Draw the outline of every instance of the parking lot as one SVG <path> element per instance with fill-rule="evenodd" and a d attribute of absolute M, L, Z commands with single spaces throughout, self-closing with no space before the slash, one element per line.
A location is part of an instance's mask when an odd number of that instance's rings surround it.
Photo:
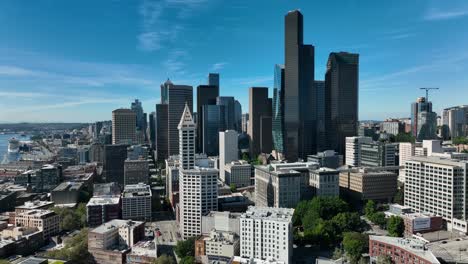
<path fill-rule="evenodd" d="M 175 246 L 177 242 L 177 241 L 182 240 L 178 230 L 178 227 L 175 220 L 168 220 L 164 221 L 160 221 L 148 223 L 147 225 L 151 226 L 154 230 L 159 230 L 160 234 L 160 236 L 158 239 L 158 244 L 161 245 L 166 245 Z"/>

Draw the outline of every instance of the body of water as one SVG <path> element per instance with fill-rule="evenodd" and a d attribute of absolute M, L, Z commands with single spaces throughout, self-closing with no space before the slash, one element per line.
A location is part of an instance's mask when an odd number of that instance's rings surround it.
<path fill-rule="evenodd" d="M 19 134 L 0 134 L 0 163 L 2 162 L 5 156 L 6 154 L 7 156 L 8 150 L 9 140 L 14 137 L 21 141 L 26 141 L 30 140 L 30 136 L 23 136 L 23 137 Z"/>

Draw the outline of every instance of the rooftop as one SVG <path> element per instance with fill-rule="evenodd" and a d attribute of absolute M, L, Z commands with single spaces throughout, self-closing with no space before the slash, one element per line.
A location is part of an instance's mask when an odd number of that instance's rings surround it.
<path fill-rule="evenodd" d="M 26 211 L 18 214 L 16 217 L 25 216 L 31 216 L 38 217 L 50 215 L 56 215 L 55 212 L 51 211 L 52 210 L 35 209 L 34 210 Z"/>
<path fill-rule="evenodd" d="M 51 206 L 55 203 L 51 201 L 44 201 L 36 200 L 34 201 L 28 201 L 24 203 L 24 205 L 17 206 L 16 209 L 38 209 L 44 207 Z"/>
<path fill-rule="evenodd" d="M 377 241 L 395 246 L 403 249 L 419 257 L 427 260 L 431 263 L 440 263 L 437 259 L 432 253 L 431 251 L 427 250 L 425 243 L 419 240 L 415 239 L 403 238 L 383 236 L 376 236 L 372 235 L 368 237 L 370 240 Z"/>
<path fill-rule="evenodd" d="M 247 212 L 243 214 L 242 214 L 241 218 L 256 219 L 260 219 L 278 221 L 287 222 L 291 222 L 294 211 L 294 209 L 285 208 L 281 208 L 263 207 L 249 206 Z"/>
<path fill-rule="evenodd" d="M 60 191 L 78 191 L 83 187 L 84 183 L 82 182 L 63 182 L 57 186 L 53 191 L 55 192 Z"/>
<path fill-rule="evenodd" d="M 142 255 L 144 256 L 157 258 L 157 250 L 155 246 L 155 241 L 153 240 L 143 240 L 133 245 L 132 250 L 130 254 L 137 255 Z"/>
<path fill-rule="evenodd" d="M 125 198 L 129 197 L 146 196 L 151 196 L 151 189 L 149 185 L 141 183 L 138 184 L 126 185 L 122 194 L 123 197 Z"/>
<path fill-rule="evenodd" d="M 94 205 L 100 205 L 115 204 L 119 204 L 120 198 L 120 196 L 103 196 L 101 197 L 92 197 L 89 201 L 87 205 L 87 206 Z"/>
<path fill-rule="evenodd" d="M 95 228 L 96 229 L 91 230 L 91 232 L 98 233 L 105 233 L 111 230 L 117 229 L 123 227 L 131 227 L 133 228 L 142 224 L 144 224 L 144 222 L 137 221 L 127 220 L 114 219 Z"/>
<path fill-rule="evenodd" d="M 427 163 L 432 163 L 440 165 L 451 166 L 459 167 L 462 166 L 466 165 L 468 162 L 468 161 L 462 161 L 454 160 L 446 158 L 430 156 L 420 157 L 422 156 L 413 156 L 409 161 L 413 161 Z"/>

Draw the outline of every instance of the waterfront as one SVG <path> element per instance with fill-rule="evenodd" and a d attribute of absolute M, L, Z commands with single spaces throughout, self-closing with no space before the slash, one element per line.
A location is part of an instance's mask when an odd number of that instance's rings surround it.
<path fill-rule="evenodd" d="M 0 163 L 2 162 L 4 158 L 8 151 L 8 148 L 9 140 L 14 137 L 15 138 L 19 139 L 21 141 L 27 141 L 31 138 L 28 136 L 22 136 L 19 134 L 0 134 Z"/>

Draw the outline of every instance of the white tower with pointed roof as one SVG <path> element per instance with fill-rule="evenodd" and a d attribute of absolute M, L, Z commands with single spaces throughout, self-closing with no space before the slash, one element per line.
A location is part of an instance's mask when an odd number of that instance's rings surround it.
<path fill-rule="evenodd" d="M 179 182 L 180 200 L 179 204 L 180 212 L 180 233 L 184 239 L 201 235 L 202 228 L 201 221 L 201 217 L 212 211 L 217 211 L 217 205 L 218 191 L 217 186 L 218 170 L 210 168 L 200 168 L 195 166 L 195 133 L 196 127 L 189 108 L 186 103 L 178 128 L 179 132 Z"/>
<path fill-rule="evenodd" d="M 187 104 L 185 104 L 184 112 L 183 113 L 180 122 L 178 126 L 179 134 L 179 160 L 180 168 L 186 170 L 193 169 L 195 164 L 195 140 L 196 126 L 193 120 L 192 115 Z"/>

